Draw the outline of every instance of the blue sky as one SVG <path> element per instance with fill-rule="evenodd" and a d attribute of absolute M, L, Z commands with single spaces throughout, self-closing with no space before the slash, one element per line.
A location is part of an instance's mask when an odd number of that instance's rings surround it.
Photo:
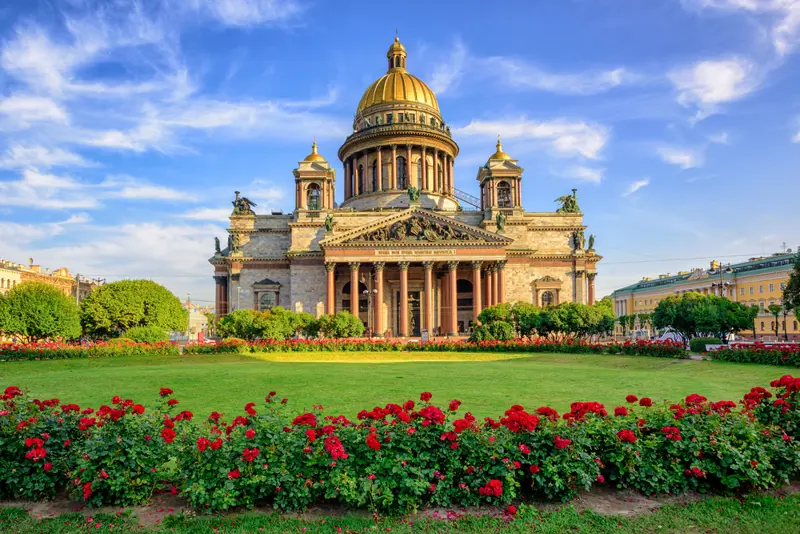
<path fill-rule="evenodd" d="M 104 278 L 143 277 L 160 281 L 182 298 L 211 302 L 213 237 L 223 238 L 234 189 L 259 202 L 257 212 L 293 209 L 292 170 L 307 153 L 315 135 L 322 154 L 342 172 L 335 154 L 351 127 L 353 113 L 364 89 L 385 72 L 385 53 L 397 30 L 409 53 L 408 69 L 430 85 L 462 151 L 456 161 L 456 187 L 475 194 L 477 168 L 493 153 L 495 136 L 501 133 L 506 150 L 524 166 L 523 203 L 528 211 L 552 211 L 555 198 L 575 188 L 602 261 L 597 282 L 600 296 L 646 276 L 704 265 L 712 258 L 735 261 L 800 245 L 800 90 L 800 0 L 578 0 L 419 2 L 334 2 L 295 0 L 166 0 L 160 1 L 6 0 L 0 10 L 0 256 Z"/>

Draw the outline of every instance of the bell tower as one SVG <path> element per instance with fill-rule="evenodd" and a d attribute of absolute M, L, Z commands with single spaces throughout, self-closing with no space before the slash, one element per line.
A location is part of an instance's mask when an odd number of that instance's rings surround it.
<path fill-rule="evenodd" d="M 504 151 L 499 134 L 496 146 L 496 152 L 490 157 L 485 165 L 479 169 L 477 179 L 480 185 L 480 191 L 481 209 L 485 212 L 500 209 L 522 210 L 521 195 L 521 181 L 523 168 L 517 165 L 518 160 L 514 159 Z"/>
<path fill-rule="evenodd" d="M 303 212 L 314 212 L 333 209 L 335 193 L 335 171 L 318 151 L 317 142 L 313 141 L 312 152 L 298 163 L 298 167 L 293 172 L 295 177 L 296 193 L 295 211 L 298 213 Z"/>

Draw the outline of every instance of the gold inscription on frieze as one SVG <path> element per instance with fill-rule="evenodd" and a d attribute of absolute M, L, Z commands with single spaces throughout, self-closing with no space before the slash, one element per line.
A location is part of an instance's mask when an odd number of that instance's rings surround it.
<path fill-rule="evenodd" d="M 430 256 L 451 256 L 457 254 L 457 249 L 437 249 L 433 250 L 427 249 L 407 249 L 403 250 L 375 250 L 375 256 L 390 256 L 394 257 L 398 256 L 407 257 Z"/>

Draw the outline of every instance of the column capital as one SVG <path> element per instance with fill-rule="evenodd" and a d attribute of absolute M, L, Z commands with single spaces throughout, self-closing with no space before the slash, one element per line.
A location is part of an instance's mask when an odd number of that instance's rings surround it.
<path fill-rule="evenodd" d="M 453 271 L 457 270 L 459 265 L 459 261 L 455 260 L 447 262 L 448 270 Z"/>
<path fill-rule="evenodd" d="M 336 263 L 334 262 L 326 262 L 325 265 L 326 270 L 329 272 L 334 271 L 336 267 Z"/>
<path fill-rule="evenodd" d="M 349 265 L 350 271 L 353 272 L 358 271 L 360 266 L 360 262 L 350 262 Z"/>
<path fill-rule="evenodd" d="M 407 271 L 409 267 L 410 263 L 411 262 L 405 261 L 400 261 L 402 262 L 398 262 L 397 265 L 400 271 Z"/>
<path fill-rule="evenodd" d="M 575 274 L 576 278 L 582 278 L 585 272 L 582 270 L 578 270 L 574 272 L 576 273 Z"/>
<path fill-rule="evenodd" d="M 426 261 L 421 263 L 423 264 L 425 270 L 428 271 L 432 271 L 434 264 L 434 262 L 430 261 Z"/>
<path fill-rule="evenodd" d="M 507 262 L 507 260 L 500 260 L 495 263 L 495 268 L 498 270 L 503 270 Z"/>
<path fill-rule="evenodd" d="M 483 263 L 483 261 L 472 261 L 471 263 L 473 271 L 474 270 L 480 271 Z"/>
<path fill-rule="evenodd" d="M 374 270 L 377 272 L 383 271 L 383 270 L 385 266 L 385 262 L 376 262 L 372 265 L 374 265 Z"/>
<path fill-rule="evenodd" d="M 587 273 L 587 276 L 590 281 L 594 281 L 595 277 L 596 279 L 597 273 L 595 272 L 590 272 L 592 273 Z"/>
<path fill-rule="evenodd" d="M 398 145 L 397 144 L 394 144 L 390 145 L 390 146 L 393 151 L 396 150 Z"/>

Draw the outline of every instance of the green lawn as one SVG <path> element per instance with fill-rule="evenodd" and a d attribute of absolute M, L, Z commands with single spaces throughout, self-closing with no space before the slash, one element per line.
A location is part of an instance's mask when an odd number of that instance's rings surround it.
<path fill-rule="evenodd" d="M 520 509 L 518 518 L 512 521 L 488 517 L 468 517 L 451 521 L 424 519 L 409 520 L 386 518 L 373 519 L 366 515 L 331 516 L 307 520 L 276 515 L 250 514 L 241 516 L 207 517 L 190 517 L 168 516 L 159 529 L 141 528 L 134 517 L 96 514 L 88 525 L 86 516 L 76 513 L 43 520 L 33 520 L 21 509 L 0 510 L 0 531 L 18 534 L 64 534 L 86 530 L 93 531 L 126 533 L 159 531 L 186 534 L 214 532 L 243 534 L 257 532 L 272 533 L 303 532 L 307 534 L 344 532 L 351 533 L 385 532 L 400 533 L 459 533 L 480 534 L 488 532 L 532 532 L 558 534 L 566 532 L 635 534 L 644 533 L 678 533 L 696 532 L 738 534 L 786 534 L 800 531 L 800 497 L 796 494 L 783 498 L 768 496 L 751 497 L 743 500 L 717 497 L 694 503 L 666 506 L 654 512 L 635 517 L 603 516 L 589 511 L 580 513 L 570 506 L 554 512 L 539 512 L 532 508 Z"/>
<path fill-rule="evenodd" d="M 439 353 L 292 353 L 249 356 L 232 354 L 172 357 L 131 357 L 102 359 L 12 362 L 0 362 L 0 389 L 12 384 L 27 388 L 39 398 L 59 397 L 62 401 L 94 406 L 108 402 L 114 394 L 146 403 L 157 395 L 158 387 L 173 387 L 182 407 L 203 416 L 214 410 L 239 413 L 247 401 L 259 402 L 271 389 L 288 398 L 295 411 L 319 402 L 329 411 L 352 416 L 364 408 L 418 398 L 420 391 L 431 391 L 440 404 L 456 397 L 464 402 L 463 407 L 479 417 L 499 415 L 515 402 L 531 408 L 547 404 L 562 412 L 572 401 L 593 400 L 612 406 L 623 404 L 625 395 L 631 393 L 659 400 L 675 400 L 696 392 L 715 400 L 738 400 L 754 385 L 768 386 L 769 381 L 796 370 L 789 368 L 718 362 L 619 356 Z"/>

